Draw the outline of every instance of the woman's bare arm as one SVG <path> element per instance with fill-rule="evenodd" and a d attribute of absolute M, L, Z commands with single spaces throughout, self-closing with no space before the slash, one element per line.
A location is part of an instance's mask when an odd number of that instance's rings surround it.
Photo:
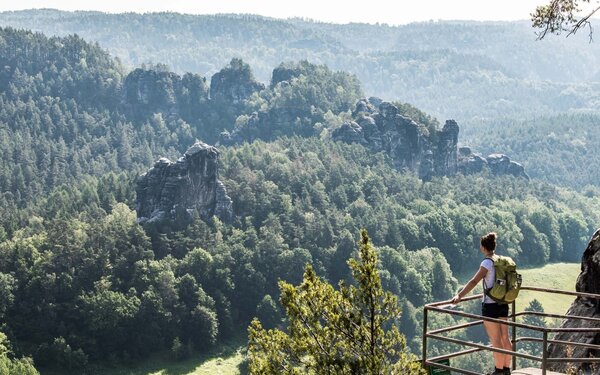
<path fill-rule="evenodd" d="M 467 283 L 457 294 L 457 295 L 452 298 L 452 303 L 457 303 L 475 287 L 486 275 L 488 271 L 485 267 L 481 266 L 477 272 Z"/>

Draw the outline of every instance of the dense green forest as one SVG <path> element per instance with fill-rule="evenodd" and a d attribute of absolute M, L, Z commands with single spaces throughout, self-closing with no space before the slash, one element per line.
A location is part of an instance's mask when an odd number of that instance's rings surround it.
<path fill-rule="evenodd" d="M 0 212 L 0 331 L 9 339 L 0 341 L 0 361 L 26 367 L 30 356 L 39 369 L 58 368 L 61 372 L 84 373 L 100 362 L 121 363 L 141 359 L 156 351 L 171 350 L 176 354 L 207 350 L 222 340 L 245 331 L 253 316 L 277 326 L 283 318 L 277 304 L 279 278 L 298 285 L 305 264 L 312 264 L 316 273 L 332 282 L 351 279 L 346 262 L 355 252 L 360 228 L 366 228 L 380 254 L 382 286 L 399 297 L 403 315 L 398 324 L 414 352 L 418 354 L 420 322 L 416 308 L 428 302 L 450 297 L 458 286 L 455 275 L 467 273 L 480 258 L 477 247 L 480 234 L 493 229 L 501 235 L 499 251 L 512 256 L 523 266 L 579 259 L 587 238 L 600 220 L 600 196 L 593 190 L 585 194 L 539 181 L 485 174 L 437 178 L 427 182 L 395 169 L 387 154 L 373 152 L 361 145 L 332 142 L 328 134 L 351 116 L 354 103 L 364 95 L 357 77 L 306 62 L 276 64 L 268 86 L 255 80 L 250 65 L 234 58 L 209 80 L 199 74 L 175 74 L 162 65 L 147 65 L 129 71 L 100 47 L 76 36 L 54 37 L 8 28 L 0 30 Z M 220 147 L 220 177 L 234 202 L 234 223 L 197 220 L 183 231 L 160 233 L 137 225 L 135 209 L 135 179 L 162 155 L 175 159 L 198 138 L 214 143 L 223 130 L 252 131 L 244 143 Z M 408 104 L 399 109 L 424 125 L 436 126 L 437 122 Z M 248 127 L 254 112 L 267 113 L 271 121 L 259 128 Z"/>
<path fill-rule="evenodd" d="M 453 118 L 460 122 L 473 119 L 510 115 L 545 114 L 582 110 L 596 110 L 600 91 L 600 49 L 582 33 L 568 38 L 548 38 L 538 42 L 528 22 L 428 22 L 397 26 L 356 24 L 340 25 L 295 19 L 281 20 L 248 15 L 228 15 L 200 16 L 171 13 L 136 14 L 107 14 L 96 12 L 65 12 L 51 9 L 0 13 L 0 26 L 10 26 L 41 31 L 49 35 L 64 36 L 75 33 L 89 40 L 98 42 L 131 69 L 149 62 L 166 64 L 177 73 L 195 72 L 205 76 L 213 75 L 233 57 L 240 57 L 251 65 L 260 81 L 268 83 L 273 67 L 284 61 L 306 60 L 355 74 L 363 84 L 366 94 L 410 103 L 440 118 Z"/>
<path fill-rule="evenodd" d="M 502 118 L 484 121 L 480 121 L 476 124 L 470 124 L 461 128 L 464 141 L 485 154 L 499 150 L 508 154 L 516 160 L 522 161 L 528 173 L 531 177 L 578 190 L 586 194 L 596 194 L 600 179 L 600 175 L 596 167 L 600 161 L 597 151 L 600 146 L 598 136 L 597 127 L 600 123 L 600 117 L 593 114 L 564 114 L 555 116 L 543 116 L 524 119 Z"/>

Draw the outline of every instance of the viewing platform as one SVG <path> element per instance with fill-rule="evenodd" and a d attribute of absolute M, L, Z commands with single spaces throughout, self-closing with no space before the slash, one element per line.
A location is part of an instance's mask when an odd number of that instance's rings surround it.
<path fill-rule="evenodd" d="M 422 362 L 424 367 L 430 369 L 430 374 L 444 374 L 457 373 L 471 375 L 480 375 L 480 373 L 458 368 L 451 365 L 451 359 L 481 351 L 496 352 L 512 355 L 512 375 L 563 375 L 563 373 L 550 371 L 548 366 L 552 363 L 600 363 L 600 358 L 585 358 L 549 357 L 548 344 L 576 346 L 585 347 L 600 350 L 600 345 L 567 341 L 555 340 L 552 334 L 560 332 L 600 332 L 600 328 L 549 328 L 516 322 L 517 317 L 530 315 L 542 317 L 566 319 L 574 319 L 587 321 L 600 322 L 598 318 L 545 313 L 533 311 L 516 312 L 516 303 L 512 303 L 511 313 L 508 320 L 495 319 L 461 311 L 456 309 L 457 305 L 451 305 L 451 300 L 424 305 L 423 324 Z M 442 334 L 483 324 L 484 320 L 505 324 L 511 326 L 512 350 L 498 349 L 491 346 L 442 335 Z M 438 328 L 433 330 L 428 330 L 428 315 L 434 312 L 467 318 L 469 322 L 447 327 Z M 428 343 L 430 339 L 438 340 L 471 348 L 430 358 L 427 355 Z M 596 299 L 600 299 L 600 295 L 535 287 L 528 287 L 522 286 L 521 291 L 530 291 L 540 293 L 551 293 Z M 523 342 L 537 342 L 541 344 L 541 357 L 522 351 L 517 351 L 517 344 Z M 522 358 L 541 363 L 539 368 L 531 367 L 531 361 L 527 367 L 519 369 L 517 365 L 517 358 Z M 539 332 L 541 338 L 536 337 L 518 336 L 518 328 Z M 482 293 L 464 298 L 458 304 L 483 298 Z M 490 368 L 493 364 L 490 354 Z"/>
<path fill-rule="evenodd" d="M 542 374 L 542 370 L 537 368 L 523 368 L 525 369 L 513 370 L 512 373 L 514 375 L 540 375 Z M 545 372 L 546 375 L 564 375 L 563 373 L 548 371 Z"/>

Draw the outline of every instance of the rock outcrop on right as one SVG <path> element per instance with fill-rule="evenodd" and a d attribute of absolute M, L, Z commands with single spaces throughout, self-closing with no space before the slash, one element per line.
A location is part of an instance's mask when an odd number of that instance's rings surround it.
<path fill-rule="evenodd" d="M 356 121 L 348 121 L 332 132 L 332 140 L 350 143 L 359 143 L 367 146 L 375 152 L 382 151 L 390 155 L 396 169 L 412 171 L 418 174 L 420 178 L 427 181 L 436 176 L 447 176 L 455 174 L 457 170 L 457 147 L 459 128 L 455 120 L 448 120 L 441 130 L 435 129 L 429 129 L 425 126 L 402 114 L 398 107 L 388 102 L 382 102 L 374 98 L 360 100 L 353 111 Z M 373 102 L 378 103 L 377 108 Z"/>
<path fill-rule="evenodd" d="M 487 167 L 493 175 L 510 175 L 527 179 L 530 179 L 524 168 L 520 163 L 513 161 L 506 155 L 498 153 L 491 154 L 485 157 L 478 153 L 473 153 L 469 147 L 460 147 L 458 151 L 458 171 L 461 173 L 466 175 L 481 172 Z"/>
<path fill-rule="evenodd" d="M 411 171 L 427 182 L 434 177 L 452 176 L 457 173 L 472 174 L 488 169 L 492 175 L 509 175 L 529 179 L 522 165 L 511 160 L 505 154 L 492 154 L 486 157 L 473 153 L 469 147 L 458 148 L 459 125 L 453 120 L 447 120 L 441 129 L 432 124 L 428 126 L 417 122 L 403 113 L 395 104 L 373 97 L 357 101 L 352 114 L 355 121 L 347 121 L 331 133 L 331 140 L 349 143 L 359 143 L 368 147 L 375 152 L 383 151 L 390 156 L 396 169 Z"/>
<path fill-rule="evenodd" d="M 600 294 L 600 229 L 598 229 L 592 237 L 582 257 L 581 271 L 576 283 L 576 291 L 595 294 Z M 600 351 L 580 346 L 569 346 L 562 344 L 550 344 L 548 351 L 549 357 L 564 357 L 581 358 L 600 357 Z M 568 310 L 567 315 L 595 318 L 600 319 L 600 299 L 577 297 Z M 565 373 L 569 373 L 600 374 L 600 364 L 578 363 L 550 363 L 549 370 Z M 600 332 L 560 332 L 553 339 L 579 343 L 600 344 Z M 566 319 L 561 323 L 561 328 L 600 328 L 600 322 L 588 321 L 577 319 Z"/>

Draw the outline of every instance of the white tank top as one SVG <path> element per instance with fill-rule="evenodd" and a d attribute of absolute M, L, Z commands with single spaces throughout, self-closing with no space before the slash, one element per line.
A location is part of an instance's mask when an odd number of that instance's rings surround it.
<path fill-rule="evenodd" d="M 487 258 L 482 261 L 480 266 L 488 270 L 484 278 L 484 284 L 486 289 L 489 289 L 493 287 L 495 280 L 495 271 L 492 259 Z M 494 303 L 496 302 L 484 293 L 483 303 Z"/>

